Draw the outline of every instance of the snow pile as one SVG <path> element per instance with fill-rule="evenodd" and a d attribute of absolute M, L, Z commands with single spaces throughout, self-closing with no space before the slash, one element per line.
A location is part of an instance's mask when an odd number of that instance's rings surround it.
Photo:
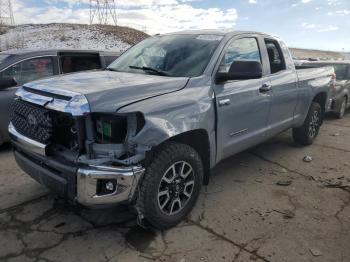
<path fill-rule="evenodd" d="M 145 38 L 147 35 L 139 31 L 130 28 L 94 25 L 93 26 L 74 24 L 46 24 L 44 25 L 21 25 L 9 28 L 5 34 L 0 35 L 0 50 L 19 49 L 48 49 L 55 48 L 59 49 L 63 48 L 76 49 L 95 49 L 102 50 L 106 49 L 115 51 L 122 52 L 129 48 L 131 45 L 135 44 Z"/>

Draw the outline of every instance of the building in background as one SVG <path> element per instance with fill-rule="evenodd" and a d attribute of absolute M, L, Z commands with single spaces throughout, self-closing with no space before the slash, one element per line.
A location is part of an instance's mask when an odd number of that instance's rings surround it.
<path fill-rule="evenodd" d="M 292 51 L 293 58 L 300 60 L 314 59 L 323 60 L 350 60 L 350 53 L 339 52 L 331 51 L 313 50 L 309 49 L 291 48 L 291 53 Z"/>

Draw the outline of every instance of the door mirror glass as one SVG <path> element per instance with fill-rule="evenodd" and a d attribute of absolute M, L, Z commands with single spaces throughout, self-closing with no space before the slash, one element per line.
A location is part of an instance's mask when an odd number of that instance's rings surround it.
<path fill-rule="evenodd" d="M 260 62 L 254 61 L 235 61 L 231 66 L 229 71 L 228 74 L 228 80 L 242 80 L 253 79 L 257 79 L 262 77 L 262 66 Z"/>
<path fill-rule="evenodd" d="M 228 81 L 228 73 L 224 72 L 218 72 L 215 77 L 215 83 L 218 84 L 224 83 Z"/>
<path fill-rule="evenodd" d="M 216 75 L 216 79 L 215 79 L 217 84 L 226 82 L 232 80 L 241 80 L 258 79 L 262 77 L 262 66 L 260 62 L 254 61 L 235 61 L 231 66 L 228 72 L 218 72 Z"/>
<path fill-rule="evenodd" d="M 0 90 L 6 89 L 8 88 L 17 86 L 17 81 L 12 77 L 4 77 L 6 78 L 1 78 L 0 81 Z"/>

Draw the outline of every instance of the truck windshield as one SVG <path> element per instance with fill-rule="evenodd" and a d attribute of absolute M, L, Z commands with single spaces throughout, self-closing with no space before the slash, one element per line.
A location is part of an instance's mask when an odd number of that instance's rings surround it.
<path fill-rule="evenodd" d="M 130 49 L 109 66 L 107 69 L 112 71 L 151 74 L 166 76 L 183 77 L 195 77 L 201 75 L 207 66 L 212 55 L 223 37 L 218 35 L 168 35 L 164 36 L 156 36 L 147 39 Z"/>
<path fill-rule="evenodd" d="M 10 55 L 8 55 L 0 54 L 0 64 L 4 62 Z"/>

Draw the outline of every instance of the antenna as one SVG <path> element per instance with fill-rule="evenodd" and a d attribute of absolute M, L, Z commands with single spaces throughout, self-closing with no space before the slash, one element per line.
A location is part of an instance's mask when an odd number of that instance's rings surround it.
<path fill-rule="evenodd" d="M 0 0 L 0 25 L 14 25 L 15 23 L 13 13 L 11 0 Z"/>
<path fill-rule="evenodd" d="M 116 1 L 112 0 L 90 0 L 90 25 L 92 25 L 96 19 L 98 24 L 107 24 L 110 20 L 114 25 L 118 25 L 117 24 Z"/>

